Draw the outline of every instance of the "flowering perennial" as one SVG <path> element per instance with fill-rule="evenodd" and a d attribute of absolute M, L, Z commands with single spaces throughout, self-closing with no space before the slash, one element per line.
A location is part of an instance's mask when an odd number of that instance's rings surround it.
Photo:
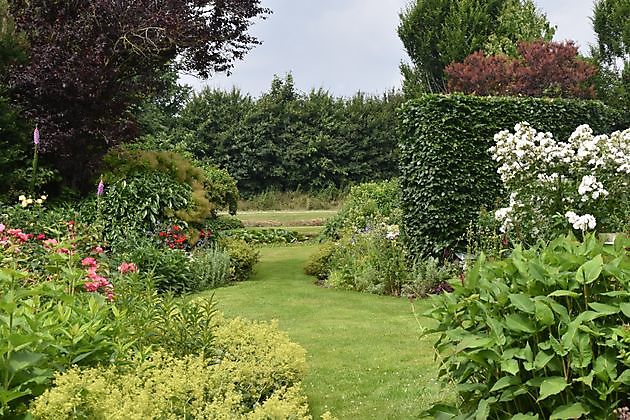
<path fill-rule="evenodd" d="M 494 135 L 495 145 L 489 150 L 499 166 L 497 171 L 510 195 L 509 206 L 496 210 L 495 218 L 502 223 L 501 230 L 506 231 L 514 228 L 517 224 L 531 231 L 538 229 L 554 230 L 554 220 L 563 220 L 579 231 L 593 230 L 598 227 L 612 231 L 622 229 L 629 219 L 628 198 L 630 194 L 630 129 L 615 132 L 610 135 L 595 135 L 588 125 L 579 126 L 565 142 L 555 140 L 551 133 L 538 132 L 524 121 L 514 127 L 514 132 L 502 131 Z"/>

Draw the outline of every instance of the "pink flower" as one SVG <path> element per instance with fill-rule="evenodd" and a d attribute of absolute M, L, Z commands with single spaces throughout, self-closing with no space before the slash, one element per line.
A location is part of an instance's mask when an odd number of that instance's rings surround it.
<path fill-rule="evenodd" d="M 38 234 L 36 238 L 39 240 L 44 240 L 46 239 L 46 235 L 42 233 L 40 234 Z"/>
<path fill-rule="evenodd" d="M 102 178 L 101 179 L 97 187 L 97 196 L 102 196 L 104 192 L 104 184 Z"/>
<path fill-rule="evenodd" d="M 44 246 L 49 247 L 51 247 L 58 244 L 58 241 L 55 239 L 48 239 L 44 241 L 43 242 Z"/>
<path fill-rule="evenodd" d="M 119 265 L 118 270 L 121 274 L 125 274 L 129 272 L 137 272 L 138 270 L 136 265 L 132 262 L 130 263 L 124 262 Z"/>
<path fill-rule="evenodd" d="M 4 224 L 0 223 L 0 233 L 2 233 L 5 229 L 6 228 Z"/>
<path fill-rule="evenodd" d="M 38 127 L 36 126 L 33 133 L 33 139 L 34 145 L 39 145 L 40 141 L 40 133 Z"/>
<path fill-rule="evenodd" d="M 101 246 L 96 246 L 92 251 L 93 253 L 97 254 L 101 254 L 105 251 L 104 250 Z"/>
<path fill-rule="evenodd" d="M 65 248 L 61 248 L 56 251 L 59 254 L 66 254 L 70 255 L 71 253 L 71 251 L 69 249 Z"/>
<path fill-rule="evenodd" d="M 98 266 L 97 261 L 92 257 L 85 257 L 81 262 L 83 266 L 96 267 Z"/>
<path fill-rule="evenodd" d="M 10 235 L 15 236 L 22 232 L 22 230 L 20 229 L 8 229 L 7 232 Z"/>

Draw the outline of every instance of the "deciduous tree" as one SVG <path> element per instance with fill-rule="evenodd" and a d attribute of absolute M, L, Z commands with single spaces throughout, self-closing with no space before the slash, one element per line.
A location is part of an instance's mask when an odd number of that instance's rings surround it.
<path fill-rule="evenodd" d="M 487 49 L 497 52 L 514 53 L 516 49 L 516 43 L 521 40 L 551 39 L 554 30 L 549 24 L 544 14 L 537 9 L 531 0 L 412 0 L 400 16 L 398 32 L 412 63 L 401 63 L 401 71 L 404 77 L 403 90 L 408 96 L 418 92 L 442 92 L 446 90 L 446 83 L 444 69 L 449 63 L 462 60 L 470 54 L 478 50 Z"/>
<path fill-rule="evenodd" d="M 10 6 L 18 30 L 25 35 L 30 45 L 28 64 L 11 67 L 8 80 L 12 97 L 25 108 L 26 115 L 40 123 L 42 135 L 41 150 L 49 155 L 54 154 L 55 161 L 66 176 L 71 178 L 76 187 L 89 177 L 90 165 L 110 147 L 137 135 L 133 107 L 147 97 L 160 92 L 164 84 L 163 76 L 172 65 L 176 70 L 189 71 L 206 77 L 215 72 L 230 70 L 234 61 L 240 58 L 259 41 L 247 32 L 253 18 L 266 14 L 268 10 L 260 6 L 260 0 L 159 0 L 12 0 Z"/>

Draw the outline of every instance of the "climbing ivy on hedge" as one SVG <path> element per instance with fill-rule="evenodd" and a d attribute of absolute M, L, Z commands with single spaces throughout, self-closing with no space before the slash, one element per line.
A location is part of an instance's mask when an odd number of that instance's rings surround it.
<path fill-rule="evenodd" d="M 538 130 L 552 132 L 557 139 L 566 139 L 576 127 L 582 124 L 589 124 L 597 134 L 610 132 L 629 125 L 630 115 L 609 107 L 598 101 L 509 97 L 485 97 L 458 95 L 425 95 L 405 103 L 399 110 L 400 160 L 403 219 L 410 254 L 415 257 L 440 254 L 443 250 L 462 248 L 461 240 L 470 221 L 474 219 L 480 207 L 493 208 L 497 200 L 502 197 L 501 184 L 488 149 L 492 145 L 494 134 L 504 129 L 511 129 L 518 122 L 527 121 Z"/>

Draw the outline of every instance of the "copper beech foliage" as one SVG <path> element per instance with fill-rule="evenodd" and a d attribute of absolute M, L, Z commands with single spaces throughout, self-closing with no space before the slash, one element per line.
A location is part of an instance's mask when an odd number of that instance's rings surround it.
<path fill-rule="evenodd" d="M 578 58 L 578 49 L 572 41 L 562 42 L 531 41 L 533 42 L 520 42 L 518 46 L 519 58 L 512 58 L 503 55 L 487 56 L 481 51 L 476 52 L 465 58 L 463 62 L 449 64 L 445 70 L 448 77 L 448 91 L 479 95 L 550 97 L 581 98 L 595 98 L 594 86 L 592 82 L 597 70 L 595 66 Z"/>
<path fill-rule="evenodd" d="M 63 0 L 11 0 L 9 6 L 18 32 L 24 34 L 28 44 L 28 63 L 11 67 L 7 76 L 12 98 L 22 107 L 26 116 L 39 124 L 42 134 L 41 151 L 55 156 L 55 162 L 65 174 L 85 179 L 84 163 L 96 161 L 107 149 L 136 135 L 136 126 L 132 109 L 144 100 L 164 88 L 165 75 L 173 64 L 177 70 L 191 72 L 206 77 L 215 72 L 230 70 L 234 62 L 260 41 L 247 33 L 253 18 L 267 15 L 269 10 L 260 6 L 260 0 Z"/>

